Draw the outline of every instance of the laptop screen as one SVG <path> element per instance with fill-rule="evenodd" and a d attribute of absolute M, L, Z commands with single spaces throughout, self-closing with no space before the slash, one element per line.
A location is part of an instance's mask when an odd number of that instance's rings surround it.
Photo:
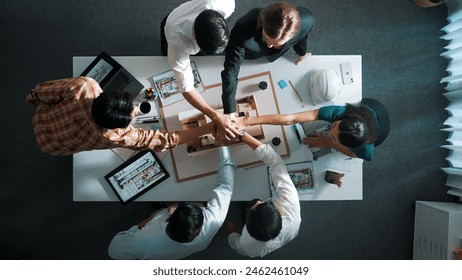
<path fill-rule="evenodd" d="M 103 90 L 108 91 L 106 90 L 122 91 L 130 93 L 134 99 L 144 87 L 141 83 L 115 60 L 105 52 L 101 52 L 83 72 L 80 76 L 86 76 L 95 79 L 100 85 Z"/>
<path fill-rule="evenodd" d="M 95 79 L 99 84 L 114 68 L 114 67 L 102 58 L 97 62 L 97 63 L 90 71 L 86 76 Z"/>

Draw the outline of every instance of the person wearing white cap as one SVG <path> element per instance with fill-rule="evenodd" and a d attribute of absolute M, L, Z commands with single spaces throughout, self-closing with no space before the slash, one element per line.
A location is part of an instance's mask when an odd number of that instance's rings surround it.
<path fill-rule="evenodd" d="M 348 156 L 361 158 L 368 161 L 372 160 L 375 148 L 383 142 L 388 135 L 389 131 L 389 119 L 387 110 L 381 103 L 376 100 L 367 98 L 362 100 L 359 104 L 348 104 L 345 106 L 325 106 L 318 109 L 292 114 L 281 114 L 267 115 L 247 118 L 237 121 L 240 126 L 250 126 L 260 124 L 285 125 L 308 122 L 318 120 L 322 120 L 331 122 L 330 138 L 317 133 L 312 137 L 305 137 L 302 142 L 312 147 L 330 147 Z"/>

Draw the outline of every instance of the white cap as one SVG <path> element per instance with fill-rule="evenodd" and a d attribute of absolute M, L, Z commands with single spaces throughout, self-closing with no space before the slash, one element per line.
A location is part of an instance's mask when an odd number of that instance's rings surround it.
<path fill-rule="evenodd" d="M 328 102 L 334 100 L 338 95 L 340 91 L 340 80 L 336 72 L 329 68 L 321 68 L 316 70 L 311 76 L 309 80 L 309 89 L 314 106 L 324 102 Z"/>

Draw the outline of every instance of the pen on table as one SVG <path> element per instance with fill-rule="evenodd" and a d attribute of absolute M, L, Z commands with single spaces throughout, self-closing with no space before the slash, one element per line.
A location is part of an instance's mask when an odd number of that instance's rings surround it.
<path fill-rule="evenodd" d="M 293 89 L 299 99 L 302 104 L 302 107 L 304 107 L 303 101 L 300 95 L 290 80 L 289 79 L 289 83 Z"/>
<path fill-rule="evenodd" d="M 144 123 L 158 123 L 159 121 L 159 119 L 148 119 L 144 120 L 138 120 L 135 122 L 140 124 Z"/>
<path fill-rule="evenodd" d="M 135 118 L 140 119 L 152 119 L 150 118 L 155 119 L 160 119 L 160 117 L 158 116 L 139 116 Z"/>

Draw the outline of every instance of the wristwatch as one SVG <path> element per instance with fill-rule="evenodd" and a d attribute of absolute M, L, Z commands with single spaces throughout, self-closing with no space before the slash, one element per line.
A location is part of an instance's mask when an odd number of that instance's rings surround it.
<path fill-rule="evenodd" d="M 246 131 L 243 129 L 239 132 L 239 140 L 242 140 L 243 136 L 244 136 Z"/>

